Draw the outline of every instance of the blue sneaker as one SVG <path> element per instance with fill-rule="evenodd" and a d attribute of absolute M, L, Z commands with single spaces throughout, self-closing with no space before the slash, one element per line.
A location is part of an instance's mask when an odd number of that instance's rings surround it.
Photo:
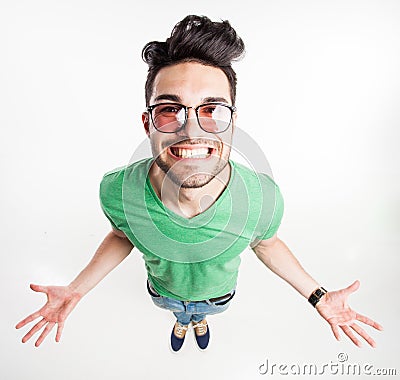
<path fill-rule="evenodd" d="M 195 336 L 197 344 L 199 348 L 199 349 L 204 350 L 207 348 L 209 342 L 210 336 L 210 332 L 207 323 L 206 319 L 201 320 L 203 321 L 197 322 L 193 322 L 193 327 L 195 331 Z"/>
<path fill-rule="evenodd" d="M 182 346 L 185 339 L 186 332 L 188 329 L 188 325 L 183 325 L 176 321 L 176 322 L 173 329 L 171 333 L 171 347 L 174 352 L 176 352 L 180 350 Z"/>

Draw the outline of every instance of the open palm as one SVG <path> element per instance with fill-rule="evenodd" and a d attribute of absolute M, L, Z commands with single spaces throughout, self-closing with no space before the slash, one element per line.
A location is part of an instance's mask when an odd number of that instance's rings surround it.
<path fill-rule="evenodd" d="M 22 338 L 22 342 L 24 343 L 30 339 L 35 333 L 44 327 L 42 332 L 35 344 L 36 348 L 40 345 L 56 324 L 58 325 L 56 337 L 56 341 L 59 343 L 66 318 L 74 308 L 81 298 L 79 294 L 75 293 L 67 286 L 43 286 L 31 284 L 31 289 L 37 292 L 41 292 L 47 294 L 47 302 L 42 308 L 27 317 L 16 325 L 17 330 L 22 327 L 40 317 L 42 317 L 42 319 L 34 325 L 28 333 Z"/>
<path fill-rule="evenodd" d="M 326 293 L 317 304 L 316 308 L 318 312 L 330 325 L 334 335 L 337 340 L 340 340 L 339 328 L 351 339 L 354 344 L 360 347 L 361 343 L 353 333 L 353 331 L 366 340 L 372 347 L 377 346 L 375 342 L 359 325 L 355 323 L 357 321 L 362 322 L 373 327 L 378 330 L 383 330 L 382 326 L 371 319 L 352 310 L 348 304 L 347 299 L 349 295 L 357 290 L 360 284 L 358 280 L 346 288 L 339 290 Z"/>

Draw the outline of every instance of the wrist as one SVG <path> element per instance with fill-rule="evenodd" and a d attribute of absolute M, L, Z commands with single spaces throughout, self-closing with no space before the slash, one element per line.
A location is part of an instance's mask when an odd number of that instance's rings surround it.
<path fill-rule="evenodd" d="M 71 282 L 67 287 L 72 295 L 80 300 L 87 292 L 87 291 L 82 290 L 81 287 L 73 282 Z"/>
<path fill-rule="evenodd" d="M 319 287 L 313 291 L 308 298 L 308 302 L 315 308 L 318 303 L 324 296 L 328 291 L 324 288 L 323 287 Z"/>

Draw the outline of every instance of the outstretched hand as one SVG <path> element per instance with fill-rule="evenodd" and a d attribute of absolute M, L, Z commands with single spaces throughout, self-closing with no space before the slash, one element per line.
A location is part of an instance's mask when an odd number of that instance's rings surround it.
<path fill-rule="evenodd" d="M 358 313 L 351 309 L 347 302 L 348 296 L 359 288 L 360 284 L 358 280 L 346 288 L 339 290 L 326 293 L 317 304 L 316 308 L 318 312 L 330 325 L 334 335 L 337 340 L 340 340 L 339 328 L 351 339 L 354 344 L 360 347 L 361 343 L 353 333 L 353 330 L 373 347 L 376 347 L 376 343 L 359 325 L 355 323 L 357 321 L 362 322 L 373 327 L 378 330 L 383 330 L 383 327 L 379 324 L 371 319 Z"/>
<path fill-rule="evenodd" d="M 81 298 L 79 294 L 75 293 L 67 286 L 43 286 L 31 284 L 31 289 L 37 292 L 41 292 L 47 294 L 47 303 L 40 309 L 19 322 L 15 327 L 18 329 L 40 317 L 42 317 L 42 319 L 34 325 L 31 329 L 22 339 L 23 343 L 27 342 L 33 335 L 44 327 L 42 332 L 35 344 L 36 348 L 40 345 L 56 324 L 58 324 L 56 338 L 56 342 L 60 341 L 61 336 L 64 326 L 64 322 Z"/>

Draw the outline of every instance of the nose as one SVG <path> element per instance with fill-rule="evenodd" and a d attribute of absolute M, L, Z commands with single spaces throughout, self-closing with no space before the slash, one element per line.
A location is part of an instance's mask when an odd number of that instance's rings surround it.
<path fill-rule="evenodd" d="M 186 125 L 184 129 L 184 133 L 189 137 L 193 138 L 194 137 L 204 136 L 207 134 L 206 133 L 200 126 L 197 119 L 196 113 L 194 108 L 190 107 L 188 110 L 187 120 Z"/>

